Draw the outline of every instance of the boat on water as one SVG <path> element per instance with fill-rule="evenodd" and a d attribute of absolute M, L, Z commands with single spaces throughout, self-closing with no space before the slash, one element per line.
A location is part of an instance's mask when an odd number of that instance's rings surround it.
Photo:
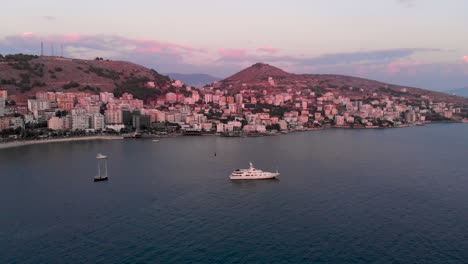
<path fill-rule="evenodd" d="M 153 142 L 159 142 L 159 140 L 155 140 L 157 139 L 153 140 Z"/>
<path fill-rule="evenodd" d="M 255 169 L 252 163 L 250 161 L 250 165 L 249 169 L 238 169 L 232 172 L 232 174 L 228 177 L 232 180 L 256 180 L 273 179 L 277 178 L 280 174 L 278 171 L 274 172 L 265 172 L 261 170 Z"/>
<path fill-rule="evenodd" d="M 98 162 L 98 174 L 94 177 L 94 181 L 97 182 L 102 181 L 106 181 L 108 180 L 107 165 L 107 156 L 104 155 L 99 153 L 96 157 L 96 158 Z"/>

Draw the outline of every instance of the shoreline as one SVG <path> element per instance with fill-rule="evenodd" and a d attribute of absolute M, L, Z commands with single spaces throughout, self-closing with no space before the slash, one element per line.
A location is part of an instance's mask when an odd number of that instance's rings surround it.
<path fill-rule="evenodd" d="M 73 137 L 67 138 L 47 139 L 33 140 L 19 141 L 15 141 L 3 143 L 0 143 L 0 150 L 3 149 L 13 148 L 18 147 L 32 145 L 40 144 L 57 143 L 65 142 L 82 141 L 104 140 L 120 140 L 124 138 L 120 136 L 85 136 L 83 137 Z"/>
<path fill-rule="evenodd" d="M 409 127 L 429 125 L 434 124 L 452 124 L 456 123 L 461 124 L 467 124 L 467 121 L 463 122 L 455 122 L 437 121 L 435 122 L 427 122 L 419 124 L 403 125 L 395 127 L 359 127 L 337 126 L 330 126 L 314 128 L 307 128 L 295 130 L 291 130 L 280 132 L 275 133 L 259 134 L 253 134 L 241 136 L 234 136 L 237 137 L 253 137 L 274 136 L 278 136 L 298 132 L 303 132 L 318 131 L 332 129 L 340 129 L 351 130 L 355 129 L 359 130 L 376 129 L 384 129 L 405 128 Z M 15 141 L 0 143 L 0 150 L 5 149 L 26 146 L 40 144 L 57 143 L 66 142 L 83 141 L 106 140 L 121 140 L 125 138 L 122 136 L 85 136 L 81 137 L 60 138 L 48 139 L 31 140 L 19 141 Z M 174 138 L 184 136 L 183 134 L 170 134 L 166 135 L 162 135 L 146 136 L 141 139 Z M 200 136 L 223 136 L 216 134 L 200 134 Z"/>

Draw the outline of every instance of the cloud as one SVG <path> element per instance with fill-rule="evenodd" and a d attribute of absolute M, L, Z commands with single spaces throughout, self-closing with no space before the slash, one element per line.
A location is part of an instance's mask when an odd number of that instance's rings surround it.
<path fill-rule="evenodd" d="M 428 52 L 435 52 L 442 51 L 439 49 L 407 48 L 402 48 L 400 49 L 388 49 L 384 50 L 362 51 L 343 53 L 333 53 L 312 57 L 301 57 L 272 54 L 265 54 L 249 53 L 244 50 L 233 50 L 234 52 L 226 52 L 220 53 L 221 57 L 219 61 L 232 63 L 239 62 L 244 62 L 248 61 L 253 63 L 258 62 L 286 63 L 304 67 L 307 66 L 319 66 L 345 64 L 385 63 L 392 62 L 401 59 L 407 58 L 417 53 Z"/>
<path fill-rule="evenodd" d="M 463 56 L 463 61 L 466 63 L 468 63 L 468 55 L 464 55 L 466 56 Z"/>
<path fill-rule="evenodd" d="M 316 65 L 326 65 L 341 64 L 358 63 L 381 62 L 390 62 L 399 59 L 406 58 L 418 52 L 430 52 L 441 51 L 438 49 L 432 49 L 410 48 L 403 48 L 401 49 L 391 49 L 383 50 L 365 51 L 361 51 L 346 53 L 339 53 L 327 54 L 312 58 L 300 59 L 303 64 Z"/>
<path fill-rule="evenodd" d="M 57 19 L 57 17 L 53 16 L 42 16 L 39 18 L 41 18 L 48 21 L 53 21 Z"/>
<path fill-rule="evenodd" d="M 262 52 L 265 53 L 272 54 L 276 53 L 280 51 L 280 49 L 268 46 L 263 46 L 265 47 L 259 47 L 255 50 L 258 52 Z"/>
<path fill-rule="evenodd" d="M 228 59 L 241 60 L 247 57 L 247 51 L 243 49 L 222 48 L 221 48 L 218 51 L 219 55 L 223 58 Z"/>
<path fill-rule="evenodd" d="M 133 53 L 146 54 L 170 55 L 177 59 L 187 54 L 196 53 L 203 53 L 204 51 L 190 46 L 176 43 L 160 41 L 152 39 L 144 39 L 130 38 L 114 35 L 85 35 L 79 34 L 51 35 L 45 36 L 37 35 L 31 32 L 26 32 L 20 35 L 7 36 L 2 40 L 0 40 L 0 51 L 9 53 L 24 52 L 38 53 L 40 43 L 43 42 L 47 48 L 50 45 L 64 45 L 66 54 L 66 56 L 81 58 L 82 54 L 88 54 L 102 57 L 102 53 L 115 54 L 114 57 L 125 56 Z"/>
<path fill-rule="evenodd" d="M 102 57 L 106 59 L 128 61 L 146 66 L 161 72 L 180 72 L 202 71 L 199 67 L 206 60 L 207 54 L 205 50 L 179 43 L 169 42 L 146 38 L 131 38 L 115 35 L 98 35 L 75 34 L 53 35 L 38 35 L 30 32 L 20 34 L 7 36 L 0 40 L 0 54 L 10 54 L 19 53 L 40 54 L 41 50 L 41 41 L 44 45 L 44 55 L 51 55 L 52 45 L 54 45 L 55 55 L 61 54 L 60 45 L 63 45 L 63 52 L 65 57 L 84 59 L 92 59 L 96 57 Z M 219 73 L 219 68 L 217 64 L 213 67 L 205 67 L 209 72 L 213 70 Z"/>

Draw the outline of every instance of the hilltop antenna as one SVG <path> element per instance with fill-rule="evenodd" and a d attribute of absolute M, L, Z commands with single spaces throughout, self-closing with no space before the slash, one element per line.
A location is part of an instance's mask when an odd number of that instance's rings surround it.
<path fill-rule="evenodd" d="M 51 56 L 54 56 L 54 45 L 52 42 L 51 47 Z"/>
<path fill-rule="evenodd" d="M 44 48 L 42 40 L 41 43 L 41 57 L 44 56 Z"/>
<path fill-rule="evenodd" d="M 63 44 L 61 44 L 61 57 L 63 57 Z"/>

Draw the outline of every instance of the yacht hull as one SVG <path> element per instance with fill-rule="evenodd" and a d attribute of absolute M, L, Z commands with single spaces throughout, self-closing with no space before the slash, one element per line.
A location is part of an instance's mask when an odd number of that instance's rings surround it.
<path fill-rule="evenodd" d="M 230 175 L 229 179 L 230 178 L 232 180 L 261 180 L 274 179 L 278 177 L 279 175 L 279 173 L 270 173 L 272 174 L 265 175 L 247 176 L 236 176 Z"/>
<path fill-rule="evenodd" d="M 108 177 L 103 177 L 99 178 L 95 177 L 94 180 L 94 182 L 107 181 L 108 179 Z"/>

